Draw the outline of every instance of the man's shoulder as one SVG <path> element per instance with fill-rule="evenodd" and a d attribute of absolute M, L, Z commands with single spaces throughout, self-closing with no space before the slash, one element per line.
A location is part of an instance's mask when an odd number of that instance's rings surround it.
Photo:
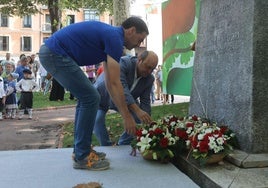
<path fill-rule="evenodd" d="M 126 55 L 124 57 L 123 55 L 120 59 L 120 63 L 122 64 L 125 64 L 130 62 L 135 63 L 137 61 L 137 57 L 136 56 Z"/>

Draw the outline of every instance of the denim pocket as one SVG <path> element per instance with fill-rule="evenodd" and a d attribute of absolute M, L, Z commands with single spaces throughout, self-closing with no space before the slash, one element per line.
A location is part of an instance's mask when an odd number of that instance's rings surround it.
<path fill-rule="evenodd" d="M 75 61 L 70 58 L 70 57 L 57 54 L 54 53 L 50 51 L 51 50 L 44 45 L 40 47 L 39 56 L 40 61 L 43 66 L 47 71 L 48 72 L 53 75 L 57 73 L 58 71 L 69 72 L 74 72 L 80 69 L 80 68 Z"/>

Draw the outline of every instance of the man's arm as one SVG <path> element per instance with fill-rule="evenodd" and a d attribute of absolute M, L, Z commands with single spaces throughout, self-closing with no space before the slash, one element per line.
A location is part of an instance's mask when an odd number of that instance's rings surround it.
<path fill-rule="evenodd" d="M 133 135 L 136 133 L 136 124 L 133 118 L 128 109 L 125 99 L 123 88 L 120 79 L 120 68 L 119 63 L 114 60 L 111 56 L 107 55 L 107 62 L 105 63 L 106 62 L 103 63 L 105 75 L 105 80 L 107 89 L 113 101 L 118 109 L 119 112 L 123 118 L 124 122 L 124 126 L 127 133 Z"/>
<path fill-rule="evenodd" d="M 146 80 L 147 84 L 142 93 L 139 97 L 140 101 L 140 103 L 139 107 L 143 110 L 150 114 L 151 114 L 151 100 L 150 96 L 153 84 L 154 84 L 154 78 L 153 76 L 149 76 Z"/>
<path fill-rule="evenodd" d="M 125 94 L 127 104 L 130 111 L 136 114 L 136 115 L 140 121 L 146 124 L 148 124 L 152 121 L 149 113 L 140 108 L 136 103 L 136 101 L 132 95 L 130 89 L 132 87 L 131 83 L 129 83 L 128 79 L 132 80 L 131 79 L 126 77 L 128 77 L 131 76 L 133 80 L 131 81 L 134 81 L 134 78 L 136 70 L 136 62 L 134 65 L 133 59 L 129 57 L 127 59 L 126 57 L 120 59 L 120 79 L 123 86 L 124 92 L 124 96 Z"/>
<path fill-rule="evenodd" d="M 134 112 L 139 119 L 142 123 L 148 124 L 152 122 L 152 120 L 150 116 L 150 114 L 149 114 L 145 111 L 140 108 L 136 103 L 135 103 L 128 105 L 128 108 L 133 112 Z"/>

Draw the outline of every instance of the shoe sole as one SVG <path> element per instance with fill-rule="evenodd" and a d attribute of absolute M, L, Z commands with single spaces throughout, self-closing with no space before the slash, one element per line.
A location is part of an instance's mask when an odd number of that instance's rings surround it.
<path fill-rule="evenodd" d="M 100 161 L 101 160 L 105 160 L 106 156 L 106 155 L 102 157 L 99 156 Z M 73 153 L 72 153 L 72 158 L 73 162 L 75 158 L 75 154 Z"/>
<path fill-rule="evenodd" d="M 93 168 L 85 167 L 77 166 L 73 166 L 74 169 L 76 169 L 80 170 L 78 169 L 83 170 L 97 171 L 101 171 L 109 169 L 110 166 L 106 167 L 98 168 Z"/>
<path fill-rule="evenodd" d="M 108 165 L 98 168 L 90 167 L 82 165 L 79 164 L 74 161 L 73 164 L 73 168 L 76 169 L 88 170 L 95 171 L 100 171 L 109 169 L 110 165 L 110 164 L 109 162 L 105 160 L 106 161 L 102 160 L 102 162 L 106 162 L 107 164 Z"/>

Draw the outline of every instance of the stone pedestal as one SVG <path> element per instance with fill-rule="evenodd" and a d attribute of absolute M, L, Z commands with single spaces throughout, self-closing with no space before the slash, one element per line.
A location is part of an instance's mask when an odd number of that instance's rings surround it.
<path fill-rule="evenodd" d="M 189 113 L 207 117 L 221 124 L 226 124 L 236 133 L 242 150 L 251 153 L 268 153 L 268 51 L 268 0 L 202 0 L 200 13 L 198 33 L 196 47 L 196 52 L 194 68 L 194 73 Z"/>

